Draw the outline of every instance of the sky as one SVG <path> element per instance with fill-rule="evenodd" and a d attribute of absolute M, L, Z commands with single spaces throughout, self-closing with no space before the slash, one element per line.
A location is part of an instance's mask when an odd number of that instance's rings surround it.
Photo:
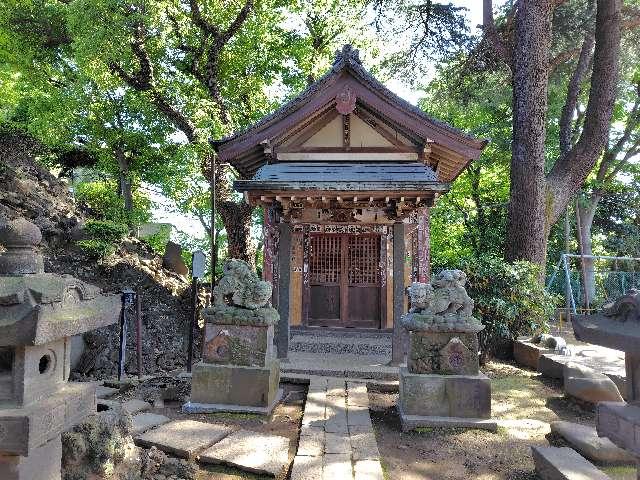
<path fill-rule="evenodd" d="M 172 211 L 170 200 L 151 189 L 146 189 L 150 194 L 150 199 L 155 205 L 153 212 L 153 220 L 157 222 L 162 222 L 171 223 L 177 229 L 197 238 L 203 238 L 206 234 L 200 223 L 196 219 L 183 214 Z M 421 95 L 419 91 L 412 88 L 398 78 L 394 78 L 384 83 L 388 88 L 401 97 L 413 104 L 417 104 Z M 467 14 L 468 24 L 472 30 L 482 23 L 482 0 L 451 0 L 453 4 L 466 7 L 468 10 Z M 430 79 L 428 76 L 423 83 L 427 83 Z"/>

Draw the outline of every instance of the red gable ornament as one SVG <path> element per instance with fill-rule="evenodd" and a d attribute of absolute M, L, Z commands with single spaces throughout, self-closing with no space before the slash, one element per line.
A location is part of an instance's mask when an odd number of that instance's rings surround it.
<path fill-rule="evenodd" d="M 343 115 L 347 115 L 351 113 L 355 110 L 356 102 L 357 98 L 354 92 L 348 87 L 347 87 L 339 93 L 336 97 L 336 108 L 339 113 Z"/>

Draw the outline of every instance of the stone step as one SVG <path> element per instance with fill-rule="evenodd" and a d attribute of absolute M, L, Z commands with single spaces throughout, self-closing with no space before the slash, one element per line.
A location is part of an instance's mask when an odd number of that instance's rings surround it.
<path fill-rule="evenodd" d="M 281 364 L 281 375 L 286 376 L 292 374 L 310 376 L 317 376 L 336 377 L 368 380 L 397 381 L 399 373 L 397 367 L 383 366 L 378 367 L 356 366 L 350 366 L 346 363 L 341 366 L 326 366 L 314 365 L 313 363 L 305 364 L 295 362 L 292 364 Z"/>
<path fill-rule="evenodd" d="M 392 332 L 388 331 L 372 329 L 359 329 L 337 328 L 314 328 L 296 329 L 292 328 L 291 333 L 291 337 L 304 337 L 311 338 L 315 337 L 322 338 L 347 338 L 370 339 L 392 339 Z"/>
<path fill-rule="evenodd" d="M 533 446 L 532 451 L 533 457 L 537 473 L 542 480 L 610 480 L 610 477 L 597 468 L 571 448 L 565 447 L 539 447 Z"/>
<path fill-rule="evenodd" d="M 294 352 L 321 353 L 366 355 L 383 355 L 390 356 L 392 351 L 391 342 L 384 339 L 364 339 L 362 340 L 349 338 L 345 339 L 331 338 L 304 338 L 302 339 L 294 337 L 290 342 L 289 351 Z"/>

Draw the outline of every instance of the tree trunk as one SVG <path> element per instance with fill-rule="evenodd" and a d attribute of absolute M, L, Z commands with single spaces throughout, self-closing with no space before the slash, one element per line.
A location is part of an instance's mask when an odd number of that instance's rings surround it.
<path fill-rule="evenodd" d="M 545 156 L 545 150 L 549 53 L 551 37 L 551 6 L 549 0 L 532 0 L 520 3 L 516 15 L 513 87 L 513 122 L 510 197 L 506 259 L 510 261 L 524 259 L 544 266 L 546 258 L 546 245 Z"/>
<path fill-rule="evenodd" d="M 601 196 L 599 193 L 595 192 L 590 195 L 585 204 L 578 203 L 578 213 L 580 216 L 580 231 L 576 233 L 579 235 L 578 240 L 581 245 L 581 253 L 587 256 L 593 255 L 592 246 L 592 227 L 594 218 Z M 585 298 L 583 303 L 592 305 L 596 294 L 595 273 L 595 267 L 593 258 L 583 258 L 584 280 L 585 284 L 584 289 Z"/>
<path fill-rule="evenodd" d="M 226 229 L 228 250 L 227 252 L 228 258 L 236 258 L 246 261 L 255 269 L 255 249 L 251 239 L 251 219 L 253 207 L 243 202 L 237 203 L 230 201 L 223 201 L 218 203 L 218 210 Z"/>
<path fill-rule="evenodd" d="M 119 167 L 119 173 L 118 177 L 119 187 L 119 194 L 124 198 L 124 207 L 127 212 L 131 212 L 133 209 L 132 184 L 129 178 L 129 163 L 124 152 L 120 147 L 116 147 L 115 152 L 116 157 Z"/>

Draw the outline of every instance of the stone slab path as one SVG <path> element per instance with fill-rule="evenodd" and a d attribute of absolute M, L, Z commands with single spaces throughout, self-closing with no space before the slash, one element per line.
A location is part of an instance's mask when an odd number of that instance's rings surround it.
<path fill-rule="evenodd" d="M 148 412 L 144 412 L 136 414 L 132 418 L 132 433 L 134 436 L 145 432 L 151 429 L 159 426 L 169 422 L 170 420 L 169 418 L 163 415 L 156 414 Z"/>
<path fill-rule="evenodd" d="M 178 420 L 160 426 L 134 438 L 135 443 L 140 446 L 148 448 L 154 446 L 163 451 L 182 458 L 191 458 L 206 448 L 221 440 L 231 433 L 231 429 L 225 426 L 189 420 Z"/>
<path fill-rule="evenodd" d="M 225 464 L 258 474 L 264 474 L 276 476 L 288 467 L 289 439 L 285 437 L 273 435 L 267 435 L 245 430 L 240 430 L 233 433 L 200 454 L 199 461 L 203 463 Z"/>
<path fill-rule="evenodd" d="M 369 405 L 366 384 L 358 382 L 347 382 L 343 379 L 322 377 L 311 377 L 302 422 L 298 448 L 292 468 L 291 480 L 383 480 L 383 474 L 377 445 L 369 413 Z"/>

